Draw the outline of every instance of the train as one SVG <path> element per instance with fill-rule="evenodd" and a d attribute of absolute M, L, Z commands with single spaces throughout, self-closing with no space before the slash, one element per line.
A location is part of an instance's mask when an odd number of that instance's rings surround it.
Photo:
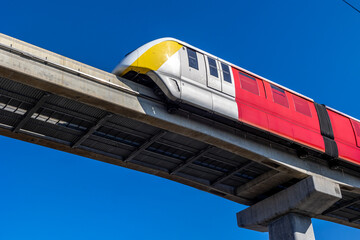
<path fill-rule="evenodd" d="M 175 112 L 180 106 L 187 106 L 215 116 L 219 119 L 225 119 L 240 123 L 254 129 L 259 133 L 271 135 L 296 147 L 301 158 L 306 158 L 309 153 L 315 153 L 330 163 L 344 161 L 353 166 L 360 166 L 360 121 L 343 113 L 322 104 L 317 103 L 312 99 L 287 88 L 206 52 L 182 41 L 172 38 L 161 38 L 148 43 L 127 54 L 112 72 L 117 76 L 147 84 L 153 87 L 156 94 L 162 96 L 168 107 L 168 112 Z M 335 167 L 338 164 L 330 164 Z"/>

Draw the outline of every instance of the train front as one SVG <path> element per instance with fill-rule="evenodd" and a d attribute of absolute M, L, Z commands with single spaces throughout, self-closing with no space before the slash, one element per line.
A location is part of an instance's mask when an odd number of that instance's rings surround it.
<path fill-rule="evenodd" d="M 142 83 L 147 83 L 150 81 L 154 82 L 156 85 L 167 98 L 173 101 L 180 99 L 180 55 L 179 51 L 182 46 L 176 39 L 168 38 L 163 38 L 152 41 L 146 44 L 126 55 L 125 57 L 117 66 L 113 71 L 115 75 Z"/>

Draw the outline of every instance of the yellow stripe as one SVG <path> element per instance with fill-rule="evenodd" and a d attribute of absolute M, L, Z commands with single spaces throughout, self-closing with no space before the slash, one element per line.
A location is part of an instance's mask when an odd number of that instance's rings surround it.
<path fill-rule="evenodd" d="M 159 69 L 166 61 L 182 47 L 182 45 L 176 42 L 172 41 L 165 41 L 155 45 L 150 48 L 145 52 L 128 67 L 121 75 L 123 75 L 132 70 L 140 73 L 145 74 L 151 70 L 155 71 Z"/>

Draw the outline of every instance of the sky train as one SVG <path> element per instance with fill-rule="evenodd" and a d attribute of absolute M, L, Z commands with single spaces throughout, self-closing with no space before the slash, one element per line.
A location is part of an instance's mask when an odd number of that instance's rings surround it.
<path fill-rule="evenodd" d="M 113 73 L 121 77 L 146 83 L 155 83 L 154 87 L 157 94 L 163 94 L 168 103 L 169 111 L 174 110 L 177 105 L 188 105 L 227 119 L 238 121 L 264 133 L 269 133 L 290 143 L 295 143 L 299 148 L 300 157 L 306 157 L 309 150 L 318 153 L 330 162 L 335 162 L 340 159 L 356 165 L 360 165 L 360 121 L 326 106 L 315 102 L 309 98 L 219 58 L 179 40 L 171 38 L 162 38 L 150 42 L 127 54 L 114 70 Z"/>

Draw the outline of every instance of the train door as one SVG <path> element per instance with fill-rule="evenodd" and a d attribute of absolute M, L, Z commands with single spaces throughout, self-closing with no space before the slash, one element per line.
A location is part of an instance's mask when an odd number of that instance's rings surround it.
<path fill-rule="evenodd" d="M 230 70 L 230 66 L 224 63 L 220 62 L 219 64 L 221 68 L 220 67 L 222 86 L 222 92 L 233 97 L 235 97 L 235 86 L 232 74 L 232 71 Z"/>
<path fill-rule="evenodd" d="M 218 61 L 210 57 L 206 56 L 205 59 L 206 59 L 205 64 L 206 62 L 207 81 L 207 86 L 216 90 L 221 91 L 222 91 L 221 77 L 220 76 L 219 65 Z"/>
<path fill-rule="evenodd" d="M 217 60 L 207 57 L 207 62 L 208 84 L 209 88 L 215 89 L 217 91 L 213 91 L 212 97 L 213 99 L 213 111 L 218 114 L 238 120 L 238 108 L 235 99 L 235 88 L 233 82 L 232 74 L 229 66 Z"/>
<path fill-rule="evenodd" d="M 189 104 L 194 105 L 207 110 L 212 110 L 212 100 L 211 93 L 207 90 L 206 75 L 206 71 L 205 58 L 203 54 L 196 51 L 190 48 L 184 47 L 180 50 L 181 62 L 181 100 Z"/>

